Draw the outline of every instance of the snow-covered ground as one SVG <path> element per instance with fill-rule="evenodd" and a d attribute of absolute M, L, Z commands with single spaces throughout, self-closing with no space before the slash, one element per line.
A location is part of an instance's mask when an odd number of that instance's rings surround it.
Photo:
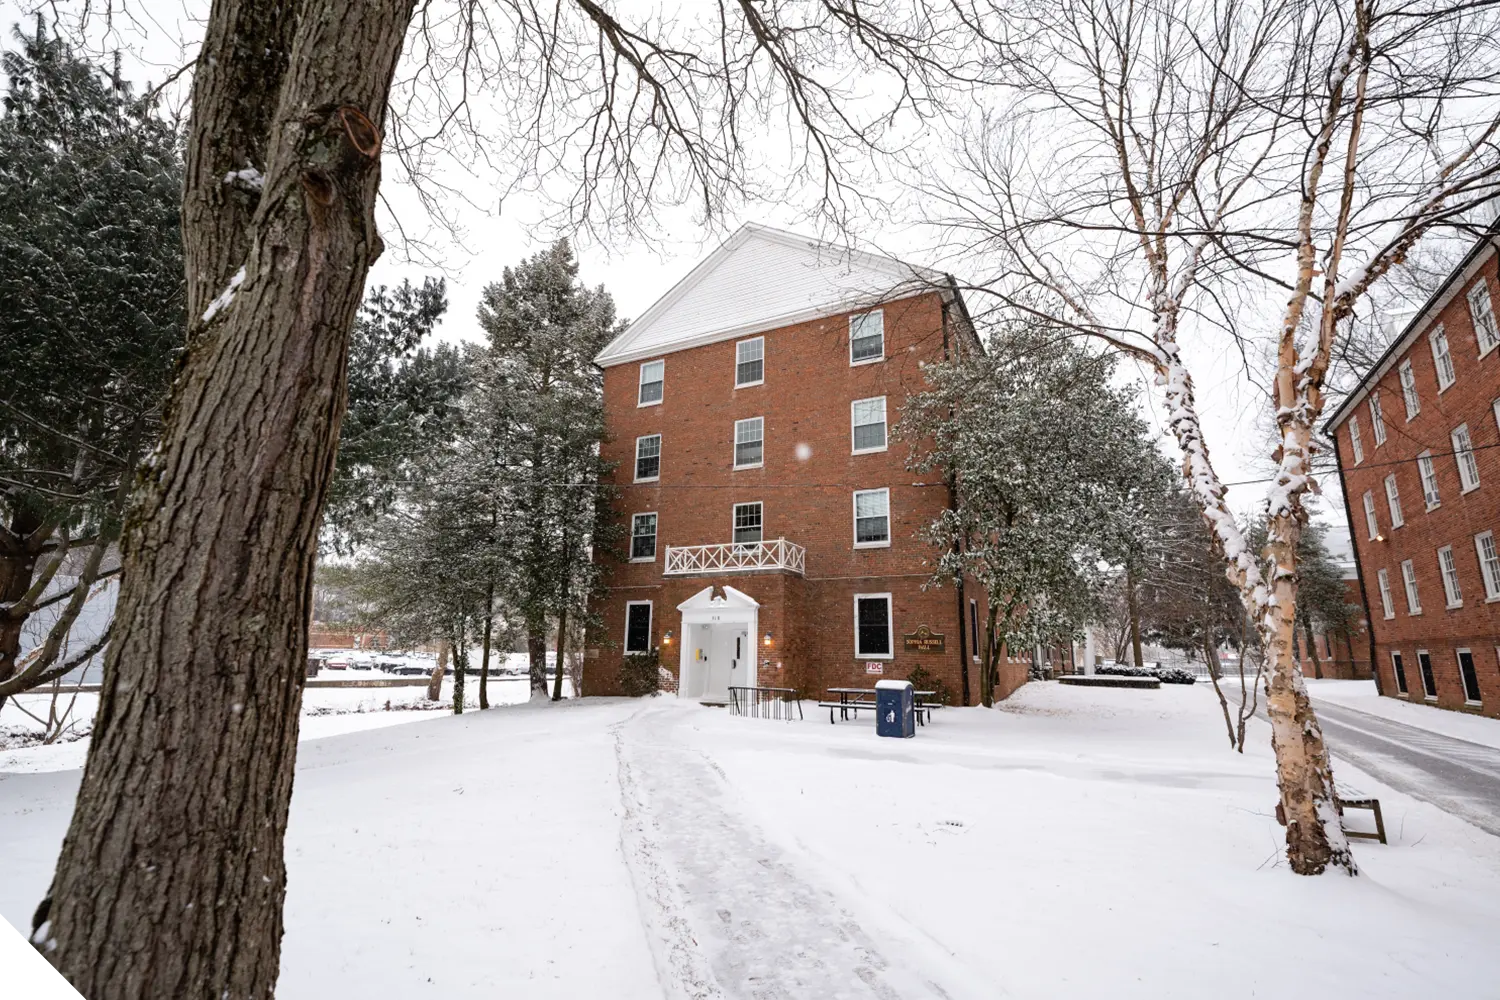
<path fill-rule="evenodd" d="M 742 719 L 668 698 L 526 705 L 308 741 L 301 747 L 288 841 L 290 884 L 280 997 L 599 997 L 1162 998 L 1493 997 L 1500 978 L 1500 840 L 1361 776 L 1359 787 L 1382 798 L 1391 845 L 1356 844 L 1362 878 L 1292 876 L 1282 859 L 1266 725 L 1258 720 L 1246 755 L 1228 751 L 1213 696 L 1205 686 L 1141 691 L 1030 684 L 998 710 L 948 709 L 910 741 L 876 739 L 869 722 L 832 725 L 815 710 L 800 724 Z M 77 771 L 0 775 L 0 914 L 21 925 L 46 885 L 78 782 Z"/>
<path fill-rule="evenodd" d="M 1427 731 L 1500 749 L 1500 720 L 1439 708 L 1421 703 L 1420 689 L 1416 700 L 1383 697 L 1378 694 L 1372 681 L 1359 680 L 1310 679 L 1306 682 L 1315 706 L 1321 700 L 1344 706 Z"/>

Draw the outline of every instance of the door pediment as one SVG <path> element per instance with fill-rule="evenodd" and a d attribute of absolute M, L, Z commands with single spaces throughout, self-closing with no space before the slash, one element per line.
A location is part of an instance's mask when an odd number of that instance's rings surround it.
<path fill-rule="evenodd" d="M 685 613 L 697 611 L 754 610 L 760 607 L 759 603 L 749 595 L 731 586 L 726 585 L 721 588 L 705 587 L 687 600 L 678 605 L 678 610 Z"/>

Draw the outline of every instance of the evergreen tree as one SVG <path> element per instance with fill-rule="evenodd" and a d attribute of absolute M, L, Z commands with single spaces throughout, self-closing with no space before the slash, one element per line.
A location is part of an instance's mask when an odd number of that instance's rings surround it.
<path fill-rule="evenodd" d="M 44 682 L 71 665 L 49 666 L 100 568 L 105 548 L 117 537 L 125 493 L 140 456 L 155 438 L 174 359 L 184 341 L 184 277 L 179 221 L 182 169 L 176 132 L 115 73 L 105 74 L 46 32 L 40 18 L 34 34 L 14 33 L 18 48 L 0 57 L 8 82 L 0 122 L 0 419 L 0 694 Z M 14 677 L 22 628 L 70 547 L 80 548 L 94 542 L 68 604 L 39 657 L 31 661 L 24 676 Z"/>
<path fill-rule="evenodd" d="M 485 287 L 478 320 L 489 338 L 489 348 L 476 367 L 476 405 L 488 427 L 489 452 L 502 506 L 496 525 L 508 562 L 495 583 L 506 605 L 514 610 L 526 634 L 533 697 L 546 696 L 545 658 L 548 634 L 555 628 L 559 638 L 559 666 L 551 697 L 561 698 L 563 642 L 601 583 L 591 548 L 608 541 L 597 532 L 599 506 L 607 500 L 597 444 L 603 435 L 602 374 L 592 359 L 620 330 L 611 296 L 602 288 L 588 289 L 577 280 L 578 264 L 566 240 L 504 271 L 500 281 Z"/>

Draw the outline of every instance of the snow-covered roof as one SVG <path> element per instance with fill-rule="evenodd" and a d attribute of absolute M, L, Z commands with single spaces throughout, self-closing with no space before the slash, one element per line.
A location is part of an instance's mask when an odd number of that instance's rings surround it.
<path fill-rule="evenodd" d="M 920 268 L 883 256 L 855 250 L 755 224 L 745 224 L 648 309 L 598 355 L 595 363 L 604 367 L 648 358 L 686 348 L 745 336 L 906 296 L 927 289 L 952 289 L 951 280 L 941 272 Z"/>

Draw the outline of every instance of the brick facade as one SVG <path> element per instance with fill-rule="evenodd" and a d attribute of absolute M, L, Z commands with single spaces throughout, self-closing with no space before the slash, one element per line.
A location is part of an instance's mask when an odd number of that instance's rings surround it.
<path fill-rule="evenodd" d="M 883 663 L 883 678 L 903 678 L 920 665 L 959 698 L 969 649 L 953 585 L 928 586 L 936 551 L 918 535 L 951 501 L 941 474 L 907 472 L 908 445 L 890 438 L 906 397 L 922 385 L 921 363 L 958 348 L 955 317 L 942 292 L 924 292 L 883 304 L 884 357 L 872 363 L 851 364 L 850 318 L 870 310 L 839 313 L 752 334 L 765 340 L 763 382 L 736 388 L 738 337 L 605 367 L 605 459 L 613 464 L 625 553 L 633 514 L 656 513 L 655 557 L 645 562 L 602 553 L 609 590 L 595 607 L 604 625 L 588 639 L 584 687 L 587 694 L 617 694 L 629 601 L 652 601 L 650 640 L 675 678 L 684 632 L 677 606 L 707 587 L 733 587 L 759 601 L 757 685 L 796 688 L 816 698 L 829 686 L 869 686 L 876 680 L 855 655 L 854 601 L 857 594 L 891 594 L 894 655 Z M 761 502 L 764 540 L 783 538 L 805 548 L 805 571 L 777 570 L 664 575 L 667 548 L 730 543 L 735 503 Z M 854 490 L 889 489 L 889 546 L 862 548 L 854 546 Z M 884 396 L 888 444 L 884 450 L 853 454 L 851 403 Z M 735 421 L 763 417 L 763 463 L 757 468 L 734 469 Z M 637 438 L 661 434 L 659 481 L 634 482 Z M 661 400 L 638 405 L 642 363 L 664 361 Z M 901 637 L 922 625 L 945 636 L 944 652 L 905 652 Z M 1007 695 L 1026 680 L 1026 661 L 1005 659 L 998 694 Z M 977 664 L 970 659 L 968 689 L 972 703 L 979 692 Z"/>
<path fill-rule="evenodd" d="M 1500 394 L 1500 346 L 1485 344 L 1471 315 L 1470 294 L 1477 287 L 1487 287 L 1492 310 L 1500 301 L 1494 245 L 1480 242 L 1400 336 L 1354 394 L 1329 421 L 1328 430 L 1335 439 L 1344 493 L 1370 616 L 1380 693 L 1500 717 L 1500 573 L 1484 574 L 1477 537 L 1500 527 L 1500 433 L 1495 405 Z M 1478 481 L 1466 487 L 1461 478 L 1462 457 L 1452 440 L 1460 425 L 1467 427 Z M 1445 334 L 1454 379 L 1442 387 L 1431 335 L 1440 325 Z M 1480 698 L 1470 697 L 1460 673 L 1459 651 L 1471 655 Z M 1448 600 L 1440 550 L 1450 547 L 1459 600 Z M 1393 475 L 1403 523 L 1396 526 L 1387 494 L 1386 479 Z M 1402 566 L 1410 561 L 1419 610 L 1409 606 Z M 1371 399 L 1377 392 L 1385 441 L 1377 442 Z M 1409 419 L 1402 380 L 1414 389 L 1419 411 Z M 1419 653 L 1427 654 L 1433 693 L 1426 694 Z M 1371 538 L 1365 507 L 1366 492 L 1374 505 L 1375 531 Z M 1393 653 L 1400 655 L 1405 675 L 1405 693 L 1395 675 Z M 1420 455 L 1430 453 L 1432 476 L 1425 485 Z M 1385 575 L 1390 602 L 1389 614 L 1382 599 L 1381 570 Z M 1425 499 L 1435 484 L 1436 503 Z"/>

